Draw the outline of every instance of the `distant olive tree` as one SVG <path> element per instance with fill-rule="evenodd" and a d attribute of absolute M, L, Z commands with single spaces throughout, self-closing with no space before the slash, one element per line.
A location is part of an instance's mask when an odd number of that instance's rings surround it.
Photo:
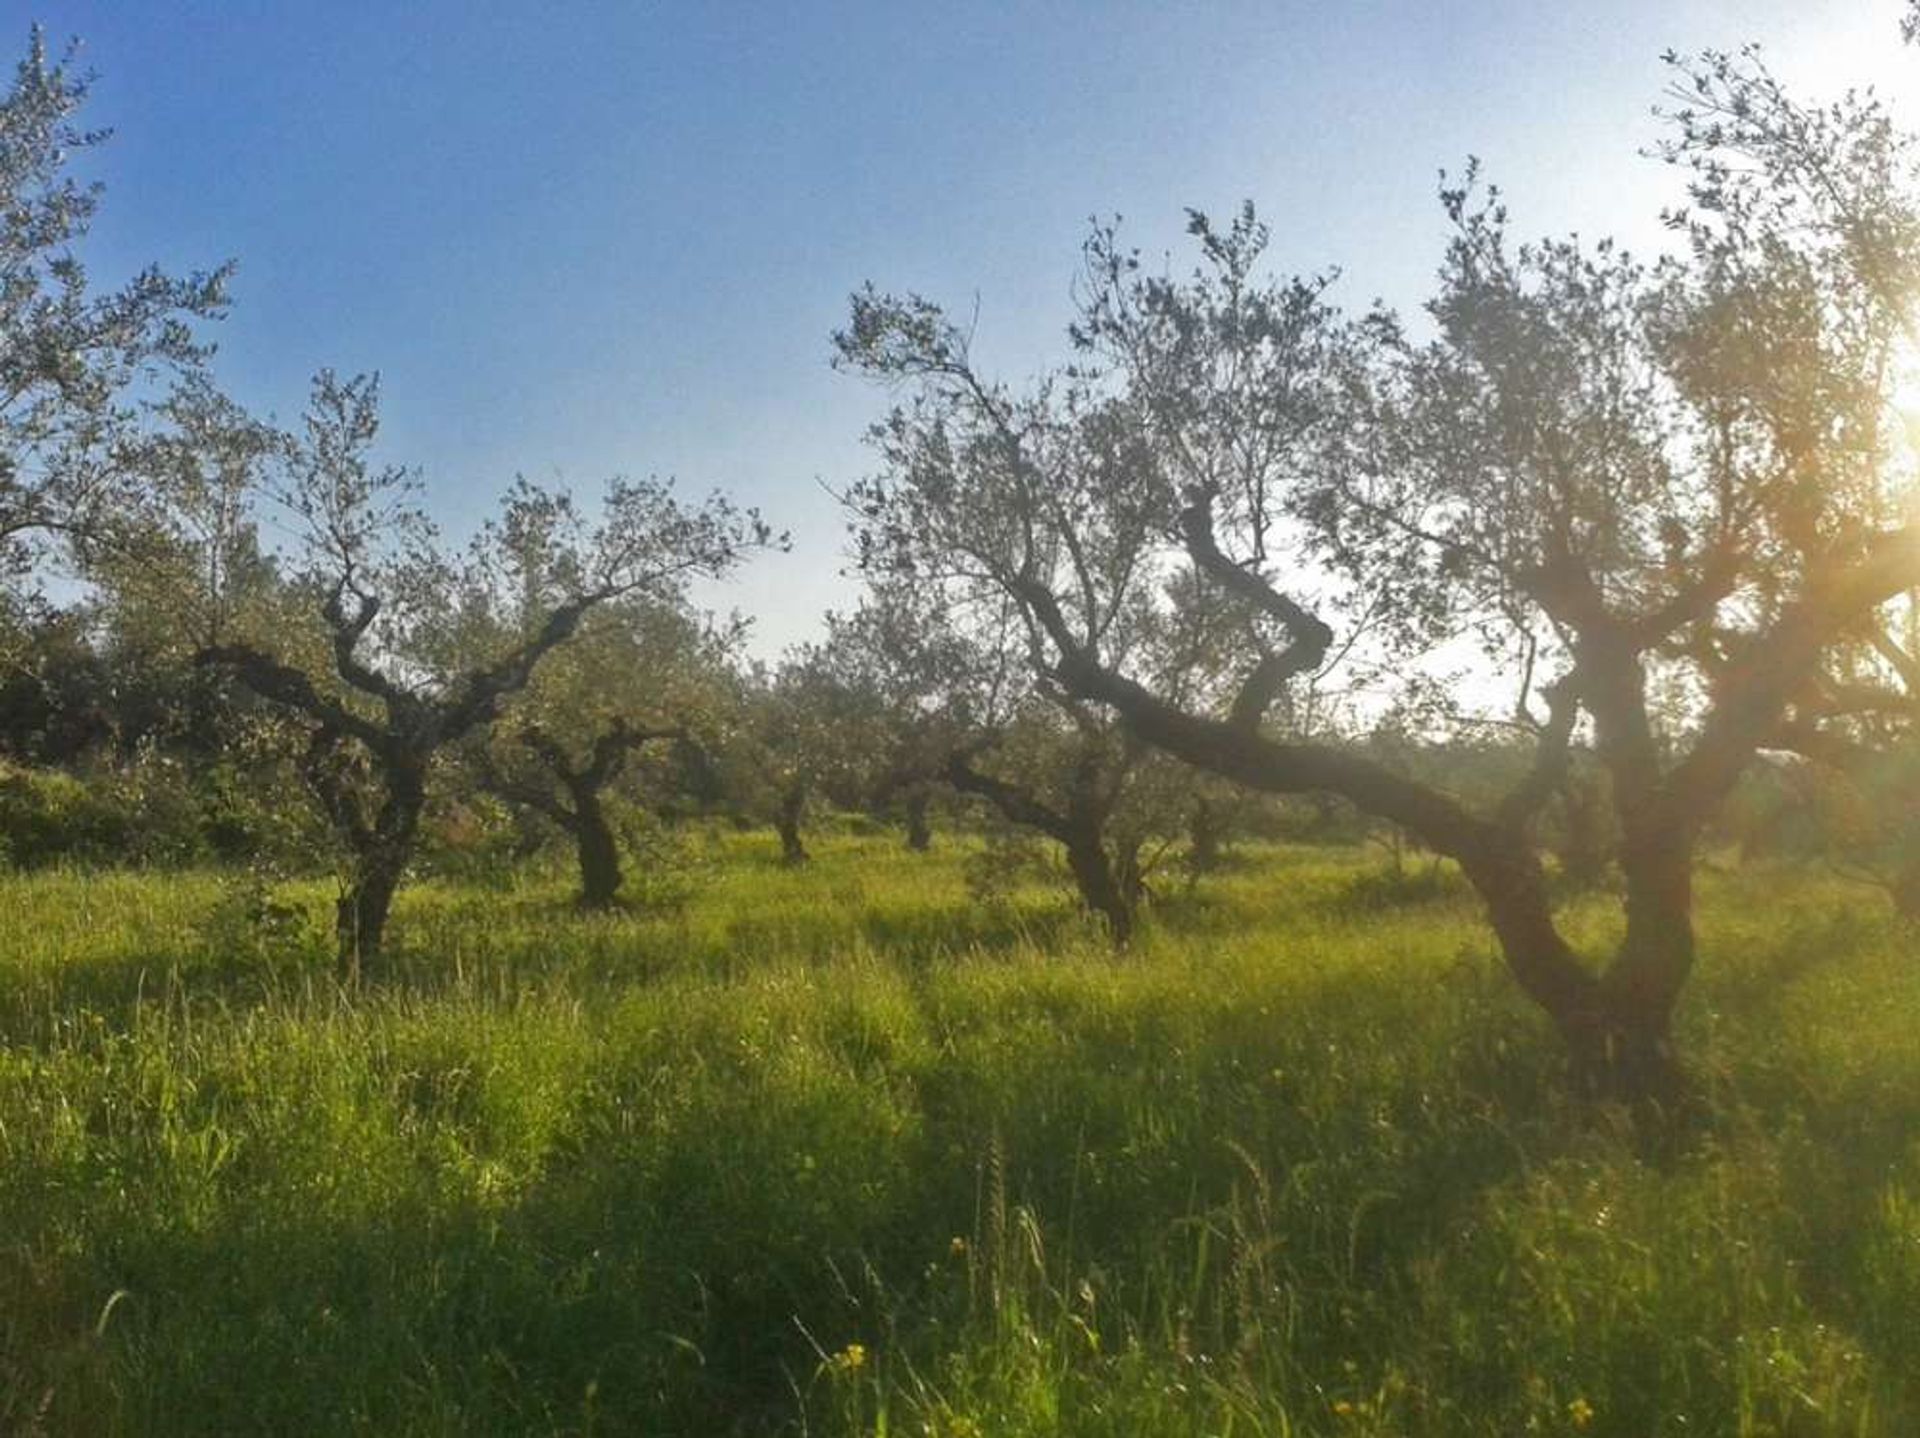
<path fill-rule="evenodd" d="M 1052 686 L 1008 641 L 1021 621 L 1007 604 L 948 608 L 903 579 L 874 572 L 858 610 L 832 619 L 815 659 L 845 697 L 841 707 L 863 716 L 860 741 L 883 785 L 923 796 L 937 783 L 988 806 L 1001 822 L 1059 844 L 1079 898 L 1119 948 L 1131 942 L 1148 871 L 1178 824 L 1185 791 L 1170 782 L 1169 763 L 1123 732 L 1111 717 Z"/>
<path fill-rule="evenodd" d="M 377 385 L 371 378 L 340 379 L 328 371 L 316 380 L 303 434 L 288 441 L 282 461 L 278 497 L 302 526 L 302 568 L 326 636 L 325 668 L 250 643 L 218 643 L 201 650 L 199 662 L 226 667 L 259 696 L 303 716 L 311 725 L 306 758 L 307 779 L 352 858 L 336 918 L 342 970 L 352 978 L 378 962 L 392 900 L 413 853 L 434 763 L 448 746 L 491 725 L 549 655 L 572 639 L 588 614 L 613 601 L 652 598 L 675 604 L 691 577 L 723 574 L 772 535 L 758 517 L 717 496 L 690 508 L 660 482 L 617 481 L 608 487 L 599 521 L 590 524 L 568 495 L 518 483 L 463 558 L 442 551 L 418 502 L 419 477 L 409 470 L 374 465 L 370 452 L 378 430 Z M 474 600 L 511 587 L 491 608 L 511 610 L 517 624 L 504 635 L 474 619 L 488 608 Z"/>
<path fill-rule="evenodd" d="M 1585 1080 L 1610 1093 L 1665 1093 L 1676 1083 L 1671 1018 L 1695 959 L 1691 862 L 1701 831 L 1759 749 L 1775 741 L 1829 650 L 1920 575 L 1914 465 L 1894 405 L 1909 370 L 1920 253 L 1911 146 L 1869 95 L 1817 109 L 1795 103 L 1753 55 L 1711 54 L 1679 68 L 1664 157 L 1686 175 L 1691 202 L 1668 218 L 1676 253 L 1649 264 L 1604 241 L 1513 242 L 1504 206 L 1472 177 L 1442 194 L 1453 232 L 1420 333 L 1383 311 L 1339 314 L 1324 279 L 1267 280 L 1258 263 L 1268 235 L 1248 211 L 1225 231 L 1195 217 L 1201 264 L 1190 279 L 1155 273 L 1101 229 L 1088 246 L 1070 368 L 1017 393 L 977 369 L 965 330 L 924 299 L 861 292 L 839 342 L 843 362 L 908 390 L 883 429 L 889 464 L 858 499 L 871 561 L 960 598 L 988 588 L 1016 607 L 1043 669 L 1066 694 L 1116 713 L 1140 739 L 1254 790 L 1334 793 L 1456 861 L 1481 898 L 1512 975 L 1556 1024 Z M 1457 704 L 1519 688 L 1510 717 L 1532 734 L 1532 763 L 1501 798 L 1483 805 L 1344 746 L 1304 737 L 1279 707 L 1360 617 L 1444 651 L 1482 677 L 1448 688 Z M 1581 955 L 1559 926 L 1533 828 L 1584 733 L 1606 775 L 1624 900 L 1624 939 L 1602 963 Z M 1144 603 L 1165 611 L 1181 583 L 1203 586 L 1240 609 L 1238 689 L 1222 710 L 1203 689 L 1104 641 L 1112 618 Z"/>
<path fill-rule="evenodd" d="M 666 603 L 657 595 L 642 603 L 614 601 L 601 606 L 571 643 L 544 663 L 525 692 L 513 700 L 506 719 L 473 746 L 473 767 L 479 785 L 536 814 L 570 837 L 580 868 L 582 907 L 605 908 L 616 902 L 624 877 L 613 804 L 623 778 L 633 775 L 636 756 L 649 747 L 683 749 L 713 727 L 724 701 L 725 671 L 745 630 L 741 624 L 706 624 L 682 603 Z"/>
<path fill-rule="evenodd" d="M 868 715 L 860 699 L 836 683 L 816 646 L 803 644 L 773 664 L 751 663 L 737 672 L 731 709 L 710 742 L 730 805 L 738 815 L 771 825 L 779 841 L 781 864 L 798 868 L 812 859 L 805 839 L 809 813 L 822 796 L 846 801 L 862 793 L 870 764 L 860 735 Z"/>

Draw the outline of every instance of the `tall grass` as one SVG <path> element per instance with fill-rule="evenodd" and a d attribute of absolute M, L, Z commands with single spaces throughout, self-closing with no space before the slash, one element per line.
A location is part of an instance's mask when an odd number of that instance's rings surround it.
<path fill-rule="evenodd" d="M 1686 1128 L 1655 1147 L 1621 1115 L 1566 1099 L 1554 1042 L 1501 976 L 1471 903 L 1449 884 L 1383 885 L 1362 856 L 1259 850 L 1237 872 L 1162 902 L 1135 953 L 1113 957 L 1055 889 L 1034 886 L 989 907 L 968 900 L 954 848 L 916 857 L 883 840 L 834 840 L 795 873 L 756 838 L 725 839 L 687 902 L 592 919 L 572 912 L 563 875 L 405 893 L 394 978 L 353 995 L 329 983 L 317 885 L 263 897 L 217 877 L 56 874 L 0 882 L 0 1430 L 97 1433 L 1519 1434 L 1901 1434 L 1920 1431 L 1920 944 L 1857 893 L 1781 872 L 1705 876 L 1703 970 L 1684 1023 L 1705 1103 Z M 1602 944 L 1607 905 L 1573 921 Z"/>

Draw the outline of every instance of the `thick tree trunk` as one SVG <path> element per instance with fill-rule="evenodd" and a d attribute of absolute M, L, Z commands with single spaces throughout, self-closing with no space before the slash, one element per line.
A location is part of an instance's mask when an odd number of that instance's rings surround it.
<path fill-rule="evenodd" d="M 1671 820 L 1642 827 L 1622 847 L 1620 858 L 1626 885 L 1626 932 L 1619 951 L 1601 980 L 1604 1024 L 1596 1039 L 1599 1051 L 1585 1056 L 1590 1063 L 1600 1061 L 1614 1088 L 1628 1096 L 1660 1098 L 1677 1097 L 1681 1077 L 1671 1045 L 1671 1020 L 1696 958 L 1692 914 L 1693 848 L 1689 826 Z"/>
<path fill-rule="evenodd" d="M 386 926 L 395 894 L 403 876 L 407 856 L 383 845 L 358 857 L 350 886 L 336 904 L 336 923 L 341 974 L 349 983 L 378 972 Z"/>
<path fill-rule="evenodd" d="M 1081 826 L 1064 839 L 1069 867 L 1083 902 L 1104 924 L 1115 947 L 1123 949 L 1130 943 L 1134 928 L 1136 894 L 1132 891 L 1134 876 L 1123 875 L 1108 854 L 1097 827 Z"/>
<path fill-rule="evenodd" d="M 806 796 L 804 787 L 796 786 L 787 790 L 781 797 L 775 816 L 775 826 L 781 842 L 783 863 L 789 866 L 797 866 L 807 863 L 810 857 L 801 836 L 801 826 Z"/>
<path fill-rule="evenodd" d="M 1667 909 L 1664 923 L 1629 924 L 1629 934 L 1614 962 L 1601 977 L 1584 967 L 1554 925 L 1545 873 L 1529 849 L 1497 844 L 1461 857 L 1462 866 L 1484 902 L 1505 961 L 1525 992 L 1547 1013 L 1568 1049 L 1575 1086 L 1590 1096 L 1609 1099 L 1671 1101 L 1682 1094 L 1682 1075 L 1669 1040 L 1672 1011 L 1692 957 L 1692 929 L 1686 914 Z"/>
<path fill-rule="evenodd" d="M 573 828 L 581 874 L 581 905 L 586 908 L 603 909 L 614 905 L 623 880 L 619 851 L 614 833 L 596 793 L 583 784 L 572 787 Z"/>
<path fill-rule="evenodd" d="M 391 905 L 413 853 L 419 823 L 425 807 L 427 759 L 417 754 L 402 751 L 388 754 L 379 769 L 386 793 L 373 824 L 356 836 L 356 859 L 352 881 L 337 905 L 336 924 L 341 972 L 350 983 L 378 972 Z"/>
<path fill-rule="evenodd" d="M 411 858 L 425 798 L 424 773 L 411 770 L 388 774 L 389 794 L 364 845 L 356 855 L 353 876 L 335 911 L 341 975 L 351 983 L 378 972 L 392 902 Z"/>
<path fill-rule="evenodd" d="M 922 788 L 915 788 L 906 795 L 905 806 L 906 842 L 908 849 L 915 852 L 926 852 L 931 848 L 932 834 L 929 819 L 931 795 Z"/>
<path fill-rule="evenodd" d="M 1131 940 L 1140 889 L 1136 846 L 1123 850 L 1118 860 L 1108 852 L 1105 839 L 1109 805 L 1100 792 L 1097 756 L 1088 756 L 1076 767 L 1073 792 L 1063 814 L 1007 782 L 973 769 L 963 756 L 955 755 L 948 763 L 949 781 L 959 790 L 986 798 L 1008 819 L 1046 834 L 1064 847 L 1070 871 L 1082 901 L 1105 925 L 1116 948 L 1125 948 Z"/>

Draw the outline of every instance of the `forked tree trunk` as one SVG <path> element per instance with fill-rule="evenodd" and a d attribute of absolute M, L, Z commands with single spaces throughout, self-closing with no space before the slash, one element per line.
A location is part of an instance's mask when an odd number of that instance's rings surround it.
<path fill-rule="evenodd" d="M 638 728 L 619 716 L 592 741 L 588 757 L 582 762 L 537 726 L 521 732 L 521 743 L 542 761 L 549 782 L 529 782 L 501 772 L 483 761 L 483 781 L 497 792 L 540 813 L 574 840 L 581 879 L 580 906 L 591 910 L 614 906 L 624 879 L 617 840 L 602 797 L 619 774 L 630 752 L 654 739 L 685 738 L 683 731 Z M 564 801 L 550 786 L 557 783 L 565 795 Z"/>
<path fill-rule="evenodd" d="M 1644 863 L 1649 876 L 1657 865 L 1662 884 L 1654 894 L 1643 892 L 1637 915 L 1630 888 L 1628 932 L 1612 963 L 1598 976 L 1583 964 L 1555 927 L 1546 875 L 1531 848 L 1519 837 L 1498 837 L 1455 854 L 1484 904 L 1506 963 L 1524 991 L 1547 1013 L 1567 1047 L 1576 1088 L 1594 1097 L 1667 1101 L 1679 1098 L 1685 1085 L 1671 1042 L 1671 1019 L 1694 956 L 1693 931 L 1687 904 L 1690 887 L 1690 851 L 1675 870 L 1673 849 Z"/>
<path fill-rule="evenodd" d="M 1102 922 L 1116 948 L 1127 948 L 1134 933 L 1138 898 L 1141 892 L 1137 862 L 1137 845 L 1110 854 L 1106 837 L 1109 803 L 1103 799 L 1097 756 L 1088 756 L 1076 767 L 1063 813 L 1006 781 L 974 769 L 963 754 L 951 755 L 947 767 L 948 781 L 961 792 L 975 794 L 991 802 L 1007 819 L 1045 834 L 1062 845 L 1077 892 L 1086 908 Z"/>

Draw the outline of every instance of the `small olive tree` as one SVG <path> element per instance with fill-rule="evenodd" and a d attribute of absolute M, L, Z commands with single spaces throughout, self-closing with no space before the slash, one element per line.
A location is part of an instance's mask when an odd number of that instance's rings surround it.
<path fill-rule="evenodd" d="M 577 849 L 583 907 L 604 908 L 615 903 L 624 878 L 612 803 L 623 778 L 632 777 L 635 757 L 649 746 L 686 746 L 712 728 L 724 700 L 725 672 L 745 626 L 706 624 L 682 603 L 668 603 L 655 596 L 643 603 L 616 601 L 603 605 L 582 627 L 582 633 L 543 665 L 525 692 L 513 701 L 507 719 L 472 745 L 475 774 L 480 785 L 529 810 L 565 833 Z"/>
<path fill-rule="evenodd" d="M 417 502 L 418 477 L 408 470 L 375 466 L 369 454 L 378 430 L 377 383 L 323 373 L 316 381 L 303 435 L 286 444 L 278 496 L 303 526 L 302 567 L 327 639 L 324 669 L 249 643 L 219 643 L 202 649 L 199 662 L 224 666 L 256 694 L 304 717 L 311 725 L 305 772 L 351 857 L 336 920 L 342 970 L 353 978 L 378 962 L 391 903 L 412 856 L 434 763 L 448 746 L 493 724 L 548 656 L 572 639 L 587 616 L 608 602 L 648 598 L 677 603 L 689 578 L 724 573 L 772 536 L 758 517 L 717 496 L 690 508 L 660 482 L 617 481 L 608 487 L 599 521 L 589 524 L 569 496 L 518 483 L 462 561 L 443 552 Z M 489 620 L 507 608 L 516 622 L 504 636 Z"/>

